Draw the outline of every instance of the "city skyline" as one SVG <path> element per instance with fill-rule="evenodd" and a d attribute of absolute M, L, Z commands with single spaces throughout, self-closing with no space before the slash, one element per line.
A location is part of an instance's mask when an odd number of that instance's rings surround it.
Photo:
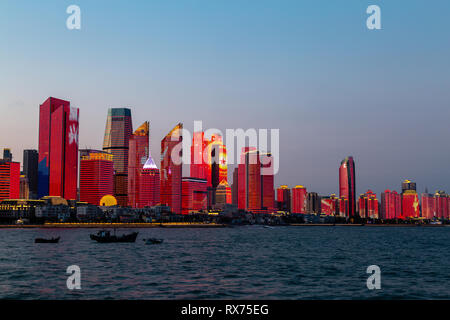
<path fill-rule="evenodd" d="M 285 1 L 282 5 L 263 1 L 253 5 L 231 2 L 225 7 L 218 3 L 168 4 L 162 2 L 107 6 L 103 3 L 79 2 L 84 20 L 80 32 L 65 29 L 65 4 L 40 4 L 3 1 L 0 5 L 0 34 L 8 44 L 0 53 L 0 110 L 4 116 L 4 124 L 0 129 L 0 147 L 11 148 L 15 160 L 22 163 L 22 149 L 38 149 L 36 106 L 50 96 L 68 100 L 80 110 L 80 149 L 101 149 L 105 114 L 108 108 L 130 106 L 133 110 L 133 123 L 152 123 L 150 149 L 153 155 L 159 154 L 159 142 L 174 123 L 183 122 L 188 130 L 195 120 L 203 120 L 206 127 L 227 128 L 280 128 L 280 171 L 275 177 L 275 185 L 303 186 L 322 195 L 338 193 L 337 162 L 352 154 L 357 161 L 356 180 L 356 196 L 370 189 L 379 195 L 386 189 L 400 191 L 399 182 L 409 178 L 417 183 L 419 195 L 426 189 L 450 191 L 448 138 L 450 129 L 447 124 L 450 113 L 448 43 L 443 40 L 448 2 L 436 1 L 432 7 L 424 1 L 382 3 L 383 29 L 374 33 L 365 28 L 367 1 L 348 1 L 345 6 L 325 2 L 319 9 L 306 2 Z M 413 23 L 410 18 L 419 15 L 424 23 Z M 227 176 L 230 182 L 233 168 L 229 167 Z M 36 47 L 49 48 L 36 52 Z"/>

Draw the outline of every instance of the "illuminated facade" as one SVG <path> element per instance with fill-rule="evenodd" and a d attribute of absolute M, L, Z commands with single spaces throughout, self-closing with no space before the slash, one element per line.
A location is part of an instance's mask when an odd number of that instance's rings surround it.
<path fill-rule="evenodd" d="M 448 219 L 449 217 L 449 196 L 443 191 L 436 191 L 435 195 L 434 196 L 435 201 L 436 213 L 437 218 L 444 219 Z"/>
<path fill-rule="evenodd" d="M 182 179 L 182 133 L 183 125 L 180 123 L 165 136 L 161 142 L 161 164 L 160 168 L 161 180 L 161 203 L 170 207 L 173 213 L 181 214 Z"/>
<path fill-rule="evenodd" d="M 260 155 L 261 163 L 261 195 L 262 199 L 261 200 L 262 210 L 267 213 L 272 213 L 276 211 L 275 198 L 273 166 L 273 156 L 269 153 L 265 153 Z"/>
<path fill-rule="evenodd" d="M 335 194 L 332 194 L 328 197 L 321 197 L 321 213 L 330 216 L 339 215 L 339 200 L 336 196 Z"/>
<path fill-rule="evenodd" d="M 103 150 L 113 155 L 114 175 L 114 195 L 120 206 L 128 206 L 128 201 L 127 193 L 128 191 L 128 165 L 129 145 L 129 141 L 132 134 L 132 123 L 131 110 L 127 108 L 110 108 L 108 112 L 103 145 Z"/>
<path fill-rule="evenodd" d="M 12 162 L 0 160 L 0 200 L 9 199 L 18 199 L 20 195 L 20 162 Z"/>
<path fill-rule="evenodd" d="M 355 184 L 355 164 L 353 158 L 351 156 L 344 159 L 341 163 L 339 170 L 339 194 L 340 198 L 345 198 L 348 200 L 346 216 L 351 217 L 355 216 L 356 212 Z"/>
<path fill-rule="evenodd" d="M 38 197 L 49 196 L 60 196 L 67 199 L 75 200 L 77 196 L 78 156 L 78 127 L 79 112 L 78 108 L 69 107 L 71 102 L 50 97 L 40 107 L 39 130 L 38 196 Z"/>
<path fill-rule="evenodd" d="M 321 212 L 321 199 L 319 195 L 315 192 L 310 192 L 308 193 L 307 194 L 307 213 L 312 214 L 320 214 Z"/>
<path fill-rule="evenodd" d="M 395 191 L 396 190 L 392 191 L 388 189 L 381 194 L 381 205 L 380 212 L 381 218 L 389 220 L 393 219 L 397 219 L 402 217 L 401 211 L 402 209 L 402 203 L 401 194 L 399 194 Z"/>
<path fill-rule="evenodd" d="M 235 167 L 233 173 L 233 177 L 232 184 L 231 189 L 232 187 L 232 204 L 238 206 L 238 192 L 239 176 L 238 167 Z"/>
<path fill-rule="evenodd" d="M 251 212 L 258 213 L 260 212 L 262 207 L 261 198 L 262 193 L 261 192 L 261 168 L 260 155 L 259 151 L 255 150 L 251 150 L 245 154 L 246 182 L 246 210 Z"/>
<path fill-rule="evenodd" d="M 432 220 L 436 217 L 437 217 L 436 206 L 436 202 L 433 194 L 430 194 L 426 192 L 421 194 L 421 216 L 424 218 Z"/>
<path fill-rule="evenodd" d="M 379 211 L 378 200 L 375 193 L 373 191 L 369 190 L 366 193 L 361 195 L 359 199 L 358 206 L 359 204 L 359 216 L 363 218 L 367 218 L 378 219 L 379 217 Z"/>
<path fill-rule="evenodd" d="M 141 171 L 140 179 L 139 194 L 139 203 L 140 207 L 146 207 L 155 206 L 160 203 L 160 172 L 151 156 L 149 156 Z"/>
<path fill-rule="evenodd" d="M 140 179 L 142 170 L 149 156 L 149 122 L 144 122 L 132 135 L 129 141 L 128 172 L 128 205 L 133 208 L 140 208 L 144 205 L 139 201 L 140 193 L 139 189 L 141 184 Z"/>
<path fill-rule="evenodd" d="M 290 188 L 286 185 L 281 185 L 277 190 L 277 209 L 280 211 L 290 212 L 291 208 L 291 192 Z"/>
<path fill-rule="evenodd" d="M 215 203 L 214 208 L 217 210 L 222 210 L 225 206 L 227 204 L 231 204 L 232 202 L 232 192 L 230 187 L 227 181 L 223 180 L 222 181 L 216 189 L 215 199 Z"/>
<path fill-rule="evenodd" d="M 298 186 L 292 188 L 291 193 L 292 198 L 291 213 L 300 214 L 306 214 L 307 212 L 307 189 L 303 186 Z"/>
<path fill-rule="evenodd" d="M 182 214 L 187 214 L 195 212 L 203 211 L 207 210 L 207 181 L 203 179 L 194 178 L 190 177 L 182 177 Z"/>
<path fill-rule="evenodd" d="M 416 218 L 420 217 L 420 213 L 419 198 L 417 192 L 414 190 L 406 190 L 406 191 L 402 193 L 402 218 Z"/>
<path fill-rule="evenodd" d="M 113 183 L 114 179 L 113 160 L 113 155 L 103 151 L 87 149 L 80 150 L 80 201 L 89 203 L 93 205 L 99 205 L 101 200 L 104 196 L 113 194 Z"/>

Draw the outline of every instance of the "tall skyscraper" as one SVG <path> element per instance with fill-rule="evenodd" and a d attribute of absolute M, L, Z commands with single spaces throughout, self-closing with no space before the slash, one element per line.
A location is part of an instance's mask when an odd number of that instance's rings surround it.
<path fill-rule="evenodd" d="M 182 134 L 183 124 L 179 123 L 162 139 L 161 144 L 161 203 L 170 206 L 173 213 L 181 214 L 182 179 L 182 142 L 183 138 Z"/>
<path fill-rule="evenodd" d="M 24 150 L 23 155 L 23 172 L 28 180 L 29 190 L 29 199 L 37 199 L 38 189 L 38 151 L 30 149 L 28 150 Z"/>
<path fill-rule="evenodd" d="M 80 150 L 80 201 L 87 202 L 94 205 L 100 205 L 100 201 L 104 196 L 113 194 L 113 178 L 114 174 L 113 167 L 113 155 L 104 151 L 85 149 L 87 150 Z"/>
<path fill-rule="evenodd" d="M 129 141 L 128 172 L 128 205 L 134 208 L 138 208 L 143 206 L 139 202 L 140 190 L 139 192 L 141 172 L 149 156 L 149 122 L 144 122 L 132 135 Z"/>
<path fill-rule="evenodd" d="M 258 213 L 261 211 L 262 206 L 261 199 L 261 167 L 260 154 L 258 150 L 253 150 L 247 152 L 245 156 L 246 180 L 246 210 L 251 212 Z"/>
<path fill-rule="evenodd" d="M 436 217 L 437 217 L 436 212 L 436 202 L 434 197 L 433 194 L 430 194 L 427 192 L 421 194 L 421 206 L 422 212 L 421 216 L 424 218 L 432 220 Z"/>
<path fill-rule="evenodd" d="M 0 200 L 9 199 L 18 199 L 20 195 L 20 162 L 11 162 L 3 160 L 0 160 Z"/>
<path fill-rule="evenodd" d="M 346 216 L 351 217 L 355 216 L 356 212 L 355 183 L 355 165 L 353 157 L 349 156 L 342 161 L 339 170 L 339 194 L 341 198 L 346 198 L 348 201 Z"/>
<path fill-rule="evenodd" d="M 321 212 L 321 199 L 317 192 L 310 192 L 308 193 L 307 194 L 307 213 L 312 214 L 320 214 Z"/>
<path fill-rule="evenodd" d="M 238 206 L 238 200 L 239 178 L 238 167 L 235 167 L 233 173 L 233 179 L 231 188 L 232 190 L 232 204 Z"/>
<path fill-rule="evenodd" d="M 261 200 L 262 210 L 267 213 L 272 213 L 276 211 L 275 199 L 274 180 L 273 159 L 272 154 L 268 153 L 263 153 L 260 155 L 261 163 Z"/>
<path fill-rule="evenodd" d="M 139 191 L 139 203 L 140 207 L 155 206 L 160 203 L 160 172 L 150 154 L 149 157 L 143 167 L 141 171 Z"/>
<path fill-rule="evenodd" d="M 78 156 L 78 126 L 79 112 L 78 108 L 70 107 L 70 102 L 63 100 L 50 97 L 40 107 L 39 132 L 38 198 L 48 195 L 53 196 L 59 196 L 69 200 L 73 200 L 77 198 Z"/>
<path fill-rule="evenodd" d="M 129 144 L 129 140 L 132 134 L 132 123 L 131 110 L 127 108 L 110 108 L 108 112 L 103 145 L 103 150 L 112 154 L 113 154 L 114 174 L 114 195 L 120 206 L 128 206 L 128 201 L 127 193 L 128 191 L 128 166 Z"/>
<path fill-rule="evenodd" d="M 291 212 L 297 214 L 306 214 L 307 212 L 307 189 L 303 186 L 299 185 L 293 188 L 292 189 L 291 194 L 292 198 L 291 203 L 292 203 L 291 208 Z"/>
<path fill-rule="evenodd" d="M 220 210 L 224 209 L 225 205 L 227 204 L 231 204 L 232 202 L 232 198 L 231 189 L 229 185 L 226 180 L 222 180 L 218 187 L 217 185 L 215 199 L 216 201 L 214 207 L 216 209 Z"/>
<path fill-rule="evenodd" d="M 441 191 L 436 191 L 434 195 L 436 210 L 436 216 L 441 219 L 448 219 L 449 217 L 449 209 L 450 211 L 449 204 L 449 197 L 444 191 L 440 190 Z"/>

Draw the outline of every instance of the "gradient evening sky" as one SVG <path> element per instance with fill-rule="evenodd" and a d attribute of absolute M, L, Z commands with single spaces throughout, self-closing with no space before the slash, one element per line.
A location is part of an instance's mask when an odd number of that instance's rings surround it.
<path fill-rule="evenodd" d="M 406 178 L 416 181 L 420 193 L 426 188 L 450 190 L 450 1 L 311 0 L 307 1 L 182 0 L 116 1 L 83 0 L 34 1 L 0 0 L 0 148 L 10 147 L 16 160 L 22 161 L 23 148 L 38 148 L 38 106 L 49 96 L 70 100 L 72 105 L 80 108 L 80 147 L 101 148 L 108 107 L 131 106 L 134 129 L 147 119 L 151 126 L 151 152 L 158 164 L 161 138 L 178 122 L 183 122 L 186 128 L 193 129 L 193 120 L 203 120 L 203 128 L 280 128 L 280 168 L 275 184 L 304 185 L 309 189 L 326 195 L 338 191 L 338 169 L 341 159 L 353 154 L 356 164 L 356 185 L 358 194 L 370 188 L 378 193 L 387 188 L 399 190 L 401 181 Z M 382 30 L 371 31 L 366 28 L 366 7 L 372 4 L 380 5 L 382 13 Z M 66 9 L 72 3 L 81 7 L 82 29 L 71 31 L 66 28 Z"/>

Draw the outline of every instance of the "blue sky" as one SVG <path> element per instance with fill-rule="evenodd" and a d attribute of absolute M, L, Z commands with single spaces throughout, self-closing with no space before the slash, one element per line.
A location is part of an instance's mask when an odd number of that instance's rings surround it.
<path fill-rule="evenodd" d="M 197 0 L 173 1 L 25 1 L 1 0 L 0 7 L 0 110 L 3 119 L 0 128 L 0 148 L 11 147 L 16 160 L 21 161 L 23 148 L 38 148 L 38 107 L 49 95 L 68 100 L 80 109 L 80 147 L 101 148 L 108 107 L 132 106 L 134 128 L 148 119 L 151 126 L 151 152 L 158 161 L 161 137 L 180 121 L 189 129 L 193 129 L 193 120 L 203 120 L 203 128 L 279 128 L 281 159 L 276 184 L 305 185 L 309 190 L 327 194 L 338 191 L 338 165 L 345 156 L 353 154 L 356 164 L 358 194 L 370 188 L 378 193 L 387 188 L 398 190 L 402 179 L 408 178 L 416 181 L 420 192 L 425 188 L 450 190 L 450 29 L 448 23 L 449 1 L 380 1 L 376 0 L 244 1 Z M 366 7 L 372 3 L 381 7 L 382 30 L 371 31 L 366 28 Z M 82 30 L 66 29 L 66 8 L 73 3 L 81 7 Z"/>

